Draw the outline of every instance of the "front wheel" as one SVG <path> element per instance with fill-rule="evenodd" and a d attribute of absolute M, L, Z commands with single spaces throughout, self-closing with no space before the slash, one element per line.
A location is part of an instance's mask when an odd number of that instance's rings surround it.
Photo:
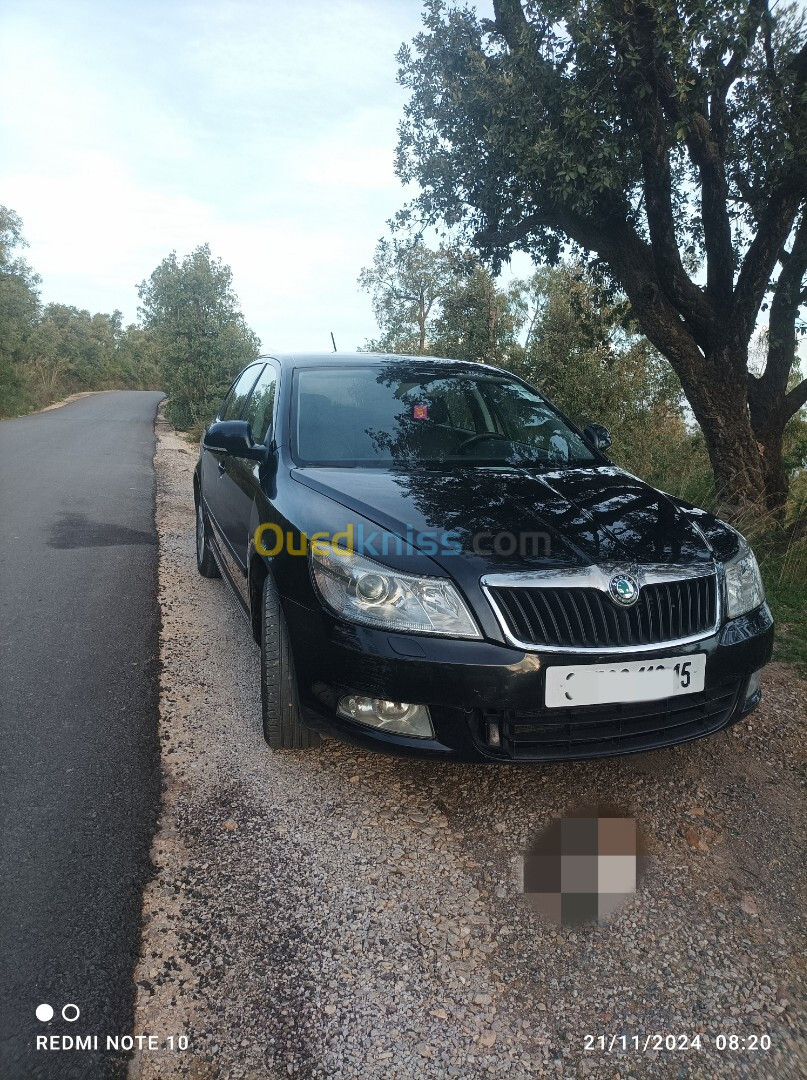
<path fill-rule="evenodd" d="M 196 545 L 197 567 L 200 574 L 207 578 L 220 578 L 220 573 L 212 552 L 210 548 L 208 530 L 200 494 L 196 504 Z"/>
<path fill-rule="evenodd" d="M 271 749 L 302 749 L 320 745 L 319 735 L 301 723 L 300 716 L 295 671 L 285 619 L 275 585 L 271 577 L 267 575 L 263 584 L 261 620 L 261 678 L 263 734 Z"/>

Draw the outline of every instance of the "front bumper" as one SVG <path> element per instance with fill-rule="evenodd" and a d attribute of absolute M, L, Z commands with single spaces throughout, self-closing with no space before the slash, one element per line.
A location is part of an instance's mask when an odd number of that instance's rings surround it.
<path fill-rule="evenodd" d="M 770 660 L 773 641 L 773 621 L 767 605 L 724 625 L 717 634 L 676 648 L 659 645 L 657 652 L 643 653 L 641 659 L 707 653 L 704 692 L 659 701 L 562 709 L 544 709 L 545 667 L 604 662 L 611 664 L 637 659 L 636 654 L 551 653 L 527 652 L 510 645 L 390 633 L 343 622 L 284 599 L 284 607 L 292 645 L 304 720 L 356 744 L 392 753 L 449 760 L 486 762 L 572 760 L 632 753 L 687 741 L 724 729 L 757 706 L 760 694 L 747 694 L 750 677 Z M 336 715 L 339 698 L 350 693 L 428 705 L 435 731 L 435 739 L 416 739 L 385 733 Z"/>

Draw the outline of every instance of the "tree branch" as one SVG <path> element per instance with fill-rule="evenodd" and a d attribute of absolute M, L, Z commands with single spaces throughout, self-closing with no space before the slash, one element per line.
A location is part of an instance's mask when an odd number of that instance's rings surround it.
<path fill-rule="evenodd" d="M 709 112 L 710 127 L 721 154 L 725 156 L 726 146 L 726 103 L 728 92 L 741 74 L 759 28 L 764 18 L 769 17 L 767 0 L 750 0 L 746 14 L 745 27 L 741 30 L 739 41 L 730 58 L 722 68 L 722 74 L 716 85 L 710 101 Z"/>
<path fill-rule="evenodd" d="M 642 140 L 642 159 L 645 182 L 646 208 L 655 272 L 659 285 L 683 319 L 689 332 L 706 347 L 716 326 L 716 312 L 699 287 L 692 282 L 684 269 L 675 233 L 672 200 L 672 182 L 664 114 L 657 101 L 647 100 L 643 104 L 637 91 L 643 78 L 638 73 L 632 78 L 629 74 L 623 81 L 624 97 L 629 106 L 634 105 Z M 504 38 L 512 55 L 522 52 L 531 28 L 520 0 L 494 0 L 495 27 Z M 729 298 L 732 280 L 731 269 L 731 248 L 729 243 L 729 254 L 724 259 L 729 275 Z"/>
<path fill-rule="evenodd" d="M 776 413 L 778 407 L 785 408 L 787 385 L 795 357 L 796 345 L 795 324 L 801 300 L 802 283 L 807 272 L 807 210 L 802 216 L 791 250 L 783 260 L 783 265 L 775 287 L 770 312 L 768 334 L 768 354 L 764 373 L 754 381 L 749 397 L 752 411 L 763 425 L 766 415 Z"/>
<path fill-rule="evenodd" d="M 496 29 L 501 33 L 512 52 L 517 48 L 520 40 L 528 27 L 527 21 L 520 0 L 494 0 L 493 4 Z"/>
<path fill-rule="evenodd" d="M 672 197 L 672 180 L 666 118 L 658 97 L 641 93 L 648 83 L 647 68 L 655 65 L 655 47 L 651 34 L 646 27 L 639 35 L 644 64 L 637 70 L 623 53 L 625 61 L 618 77 L 626 106 L 633 114 L 639 135 L 644 183 L 645 209 L 654 261 L 660 282 L 674 304 L 682 314 L 691 330 L 704 345 L 708 343 L 717 322 L 717 313 L 700 288 L 693 283 L 684 268 L 675 231 Z"/>
<path fill-rule="evenodd" d="M 718 144 L 711 136 L 708 120 L 700 111 L 685 112 L 678 97 L 676 79 L 668 64 L 662 60 L 656 38 L 656 8 L 643 2 L 636 9 L 635 21 L 644 77 L 657 94 L 665 116 L 678 127 L 686 127 L 685 141 L 691 159 L 698 169 L 701 189 L 701 212 L 707 261 L 707 293 L 720 307 L 730 304 L 733 284 L 734 256 L 730 220 L 727 207 L 728 189 L 722 156 Z"/>
<path fill-rule="evenodd" d="M 746 253 L 734 292 L 732 322 L 737 332 L 745 335 L 745 340 L 749 339 L 753 331 L 760 305 L 769 285 L 769 281 L 779 259 L 781 251 L 790 233 L 804 195 L 803 186 L 792 181 L 781 185 L 774 191 L 760 217 L 757 232 Z"/>
<path fill-rule="evenodd" d="M 783 407 L 783 414 L 788 419 L 799 411 L 807 402 L 807 379 L 805 379 L 788 393 L 784 398 Z"/>
<path fill-rule="evenodd" d="M 582 247 L 594 251 L 606 261 L 627 295 L 642 329 L 650 341 L 668 358 L 682 381 L 689 382 L 702 368 L 704 361 L 703 353 L 659 282 L 651 249 L 625 221 L 608 225 L 562 207 L 553 206 L 526 216 L 508 227 L 481 231 L 473 238 L 476 245 L 496 250 L 515 244 L 542 228 L 548 228 L 562 232 Z"/>

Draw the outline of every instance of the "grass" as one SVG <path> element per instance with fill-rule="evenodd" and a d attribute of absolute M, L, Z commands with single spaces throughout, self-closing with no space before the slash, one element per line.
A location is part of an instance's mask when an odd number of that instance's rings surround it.
<path fill-rule="evenodd" d="M 807 676 L 807 585 L 803 581 L 797 584 L 781 582 L 774 565 L 769 564 L 762 568 L 768 602 L 776 621 L 775 630 L 774 658 L 792 664 L 803 677 Z"/>
<path fill-rule="evenodd" d="M 792 664 L 803 677 L 807 677 L 807 536 L 794 537 L 786 540 L 775 537 L 750 538 L 758 558 L 765 587 L 767 600 L 776 621 L 774 658 Z"/>

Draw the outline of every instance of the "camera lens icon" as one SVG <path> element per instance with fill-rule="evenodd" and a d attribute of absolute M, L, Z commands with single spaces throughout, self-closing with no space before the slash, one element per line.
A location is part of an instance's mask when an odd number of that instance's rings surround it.
<path fill-rule="evenodd" d="M 61 1014 L 63 1020 L 70 1023 L 74 1022 L 80 1017 L 80 1010 L 78 1006 L 72 1003 L 67 1003 L 62 1007 Z M 54 1016 L 54 1009 L 49 1003 L 42 1003 L 36 1008 L 35 1013 L 38 1020 L 42 1022 L 48 1022 L 52 1020 Z"/>

